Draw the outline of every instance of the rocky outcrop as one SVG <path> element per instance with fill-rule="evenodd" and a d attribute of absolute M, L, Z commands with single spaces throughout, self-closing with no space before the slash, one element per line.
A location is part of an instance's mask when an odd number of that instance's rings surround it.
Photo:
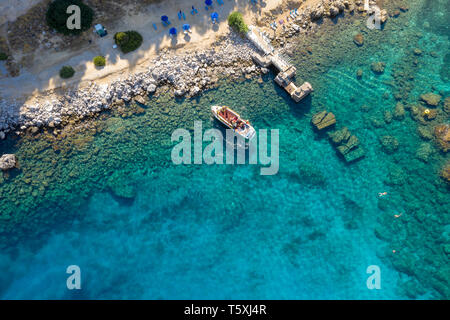
<path fill-rule="evenodd" d="M 13 154 L 5 154 L 0 157 L 0 169 L 3 170 L 7 170 L 15 168 L 17 165 L 17 160 L 15 155 Z"/>
<path fill-rule="evenodd" d="M 441 151 L 446 152 L 450 149 L 450 125 L 448 124 L 443 124 L 436 126 L 434 132 L 436 142 L 438 146 Z"/>
<path fill-rule="evenodd" d="M 450 183 L 450 163 L 447 163 L 442 169 L 440 173 L 440 175 L 449 185 Z"/>
<path fill-rule="evenodd" d="M 394 111 L 394 119 L 399 120 L 403 120 L 405 116 L 405 109 L 403 104 L 399 102 L 399 103 L 396 104 Z"/>
<path fill-rule="evenodd" d="M 316 7 L 311 11 L 310 16 L 311 20 L 314 21 L 318 20 L 322 18 L 324 14 L 324 9 L 322 5 Z"/>
<path fill-rule="evenodd" d="M 350 133 L 347 127 L 343 128 L 327 134 L 338 151 L 344 158 L 348 162 L 352 162 L 356 160 L 361 159 L 365 154 L 364 150 L 359 146 L 360 143 L 358 138 Z"/>
<path fill-rule="evenodd" d="M 445 113 L 450 114 L 450 97 L 447 97 L 444 101 L 444 106 L 443 108 L 444 112 L 447 112 Z"/>
<path fill-rule="evenodd" d="M 317 113 L 312 117 L 311 122 L 317 130 L 321 130 L 325 128 L 327 128 L 335 124 L 336 120 L 334 114 L 330 112 L 324 111 Z"/>
<path fill-rule="evenodd" d="M 364 36 L 360 33 L 359 33 L 354 36 L 353 40 L 356 45 L 361 46 L 364 44 Z"/>
<path fill-rule="evenodd" d="M 388 154 L 392 154 L 396 152 L 398 149 L 399 145 L 398 141 L 395 137 L 386 135 L 380 138 L 380 142 L 382 146 L 382 150 L 386 153 Z"/>
<path fill-rule="evenodd" d="M 384 72 L 384 68 L 385 70 L 386 64 L 383 62 L 373 62 L 371 65 L 371 69 L 374 73 L 379 74 L 385 73 Z"/>
<path fill-rule="evenodd" d="M 437 107 L 442 97 L 440 95 L 436 94 L 429 92 L 431 93 L 422 94 L 420 97 L 421 100 L 425 102 L 428 106 Z"/>
<path fill-rule="evenodd" d="M 432 120 L 436 118 L 438 113 L 437 109 L 429 109 L 427 108 L 423 110 L 422 117 L 426 120 Z"/>
<path fill-rule="evenodd" d="M 423 126 L 419 126 L 418 129 L 418 133 L 421 138 L 425 140 L 430 140 L 434 137 L 433 136 L 432 132 L 427 128 L 429 127 Z"/>
<path fill-rule="evenodd" d="M 329 137 L 333 143 L 333 144 L 338 145 L 348 140 L 350 136 L 350 133 L 347 127 L 343 127 L 342 129 L 334 131 L 334 132 L 328 134 Z"/>
<path fill-rule="evenodd" d="M 431 155 L 432 155 L 433 151 L 433 150 L 432 146 L 428 143 L 422 143 L 419 147 L 416 152 L 416 158 L 424 162 L 428 162 Z"/>
<path fill-rule="evenodd" d="M 387 10 L 384 9 L 380 11 L 380 20 L 381 24 L 384 24 L 387 20 L 388 18 L 388 14 Z"/>

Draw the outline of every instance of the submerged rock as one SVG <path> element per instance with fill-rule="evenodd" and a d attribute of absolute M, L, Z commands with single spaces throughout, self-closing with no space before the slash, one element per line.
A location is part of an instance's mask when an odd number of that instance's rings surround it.
<path fill-rule="evenodd" d="M 450 125 L 448 124 L 442 124 L 437 126 L 436 125 L 434 132 L 437 144 L 441 151 L 446 152 L 450 149 Z"/>
<path fill-rule="evenodd" d="M 357 160 L 360 159 L 365 156 L 364 148 L 363 150 L 361 147 L 358 147 L 352 150 L 352 151 L 345 154 L 344 157 L 347 163 L 348 162 L 352 162 Z"/>
<path fill-rule="evenodd" d="M 385 70 L 386 64 L 383 62 L 373 62 L 371 65 L 371 70 L 375 73 L 380 74 L 384 73 L 384 68 Z"/>
<path fill-rule="evenodd" d="M 145 105 L 145 99 L 141 96 L 136 96 L 135 98 L 134 96 L 134 101 L 140 104 Z"/>
<path fill-rule="evenodd" d="M 417 158 L 422 161 L 427 162 L 428 162 L 430 157 L 433 152 L 433 150 L 432 146 L 428 143 L 422 143 L 419 147 L 416 152 L 416 158 Z"/>
<path fill-rule="evenodd" d="M 428 108 L 424 110 L 422 114 L 422 117 L 427 120 L 432 120 L 436 118 L 438 112 L 437 109 L 428 109 Z"/>
<path fill-rule="evenodd" d="M 356 73 L 357 78 L 360 79 L 362 78 L 363 74 L 363 70 L 362 69 L 358 69 Z"/>
<path fill-rule="evenodd" d="M 447 163 L 441 171 L 440 175 L 442 179 L 444 179 L 449 185 L 450 183 L 450 163 Z"/>
<path fill-rule="evenodd" d="M 157 88 L 155 84 L 150 84 L 147 88 L 147 93 L 151 94 L 155 93 Z"/>
<path fill-rule="evenodd" d="M 384 113 L 384 121 L 388 124 L 390 124 L 392 121 L 393 117 L 391 112 L 387 110 Z"/>
<path fill-rule="evenodd" d="M 134 199 L 137 193 L 136 188 L 129 182 L 128 177 L 125 173 L 119 171 L 115 171 L 110 177 L 107 182 L 107 185 L 115 196 L 120 198 L 129 199 Z"/>
<path fill-rule="evenodd" d="M 380 138 L 380 142 L 382 146 L 382 150 L 386 153 L 388 154 L 392 154 L 398 150 L 399 144 L 397 139 L 393 136 L 384 136 Z"/>
<path fill-rule="evenodd" d="M 350 132 L 349 132 L 347 127 L 344 127 L 344 128 L 334 131 L 335 132 L 328 133 L 329 138 L 331 139 L 334 144 L 339 144 L 348 140 L 350 136 Z"/>
<path fill-rule="evenodd" d="M 403 120 L 405 116 L 405 109 L 403 104 L 399 102 L 398 104 L 397 102 L 394 112 L 394 118 L 397 120 Z"/>
<path fill-rule="evenodd" d="M 353 135 L 351 135 L 347 142 L 343 144 L 338 146 L 337 148 L 340 153 L 345 156 L 348 153 L 359 145 L 359 141 L 357 137 Z"/>
<path fill-rule="evenodd" d="M 359 139 L 354 135 L 352 135 L 346 127 L 327 134 L 334 145 L 337 145 L 336 148 L 338 151 L 344 158 L 347 162 L 351 162 L 359 159 L 364 157 L 365 153 L 363 149 L 358 145 L 360 144 Z"/>
<path fill-rule="evenodd" d="M 353 40 L 356 45 L 361 46 L 364 44 L 364 36 L 360 33 L 359 33 L 355 35 Z"/>
<path fill-rule="evenodd" d="M 444 105 L 443 110 L 447 113 L 449 114 L 450 112 L 450 97 L 447 97 L 444 101 Z"/>
<path fill-rule="evenodd" d="M 419 126 L 418 129 L 419 136 L 423 139 L 427 140 L 431 140 L 433 138 L 433 134 L 432 133 L 427 127 L 423 126 Z"/>
<path fill-rule="evenodd" d="M 388 174 L 385 180 L 383 181 L 388 185 L 403 185 L 407 180 L 407 174 L 398 166 L 393 166 L 389 168 Z"/>
<path fill-rule="evenodd" d="M 440 95 L 436 94 L 429 92 L 431 93 L 422 94 L 420 97 L 420 99 L 426 103 L 427 105 L 435 107 L 438 105 L 442 97 Z"/>
<path fill-rule="evenodd" d="M 317 128 L 315 129 L 321 130 L 328 127 L 333 126 L 336 122 L 336 120 L 334 114 L 330 112 L 324 111 L 314 114 L 311 120 L 312 124 Z"/>
<path fill-rule="evenodd" d="M 13 154 L 5 154 L 0 157 L 0 169 L 3 170 L 8 170 L 16 167 L 17 163 L 17 160 L 15 155 Z"/>

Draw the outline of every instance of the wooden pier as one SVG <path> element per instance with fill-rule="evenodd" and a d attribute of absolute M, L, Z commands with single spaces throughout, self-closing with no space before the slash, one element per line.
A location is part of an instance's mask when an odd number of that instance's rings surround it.
<path fill-rule="evenodd" d="M 279 85 L 285 89 L 294 101 L 298 102 L 308 95 L 308 94 L 314 90 L 309 82 L 305 82 L 299 87 L 292 81 L 296 72 L 296 68 L 281 57 L 277 51 L 271 46 L 270 42 L 264 34 L 255 26 L 250 26 L 247 35 L 247 37 L 263 54 L 256 53 L 252 55 L 253 60 L 259 65 L 266 68 L 272 65 L 279 70 L 279 72 L 274 80 Z"/>

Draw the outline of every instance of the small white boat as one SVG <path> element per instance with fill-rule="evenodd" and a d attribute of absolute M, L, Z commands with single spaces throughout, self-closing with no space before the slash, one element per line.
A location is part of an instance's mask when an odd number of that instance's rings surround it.
<path fill-rule="evenodd" d="M 256 133 L 255 129 L 250 125 L 249 121 L 241 118 L 239 114 L 227 106 L 219 106 L 215 105 L 211 107 L 214 117 L 226 126 L 231 129 L 236 133 L 248 140 L 252 139 Z"/>

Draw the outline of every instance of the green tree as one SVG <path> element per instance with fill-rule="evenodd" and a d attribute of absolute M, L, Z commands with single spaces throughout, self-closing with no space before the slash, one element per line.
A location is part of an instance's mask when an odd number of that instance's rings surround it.
<path fill-rule="evenodd" d="M 116 43 L 120 48 L 123 53 L 127 53 L 133 51 L 137 49 L 142 45 L 143 39 L 141 35 L 138 32 L 134 31 L 126 31 L 124 32 L 120 32 L 115 34 L 114 38 Z"/>
<path fill-rule="evenodd" d="M 101 56 L 96 56 L 93 60 L 95 66 L 100 67 L 102 67 L 106 65 L 106 61 L 105 57 Z"/>
<path fill-rule="evenodd" d="M 250 30 L 249 29 L 247 25 L 244 21 L 243 17 L 241 13 L 237 11 L 236 11 L 232 13 L 231 13 L 228 18 L 228 24 L 233 28 L 238 31 L 242 33 L 246 33 Z"/>
<path fill-rule="evenodd" d="M 60 77 L 64 79 L 70 78 L 75 74 L 75 70 L 70 66 L 63 66 L 60 71 Z"/>

